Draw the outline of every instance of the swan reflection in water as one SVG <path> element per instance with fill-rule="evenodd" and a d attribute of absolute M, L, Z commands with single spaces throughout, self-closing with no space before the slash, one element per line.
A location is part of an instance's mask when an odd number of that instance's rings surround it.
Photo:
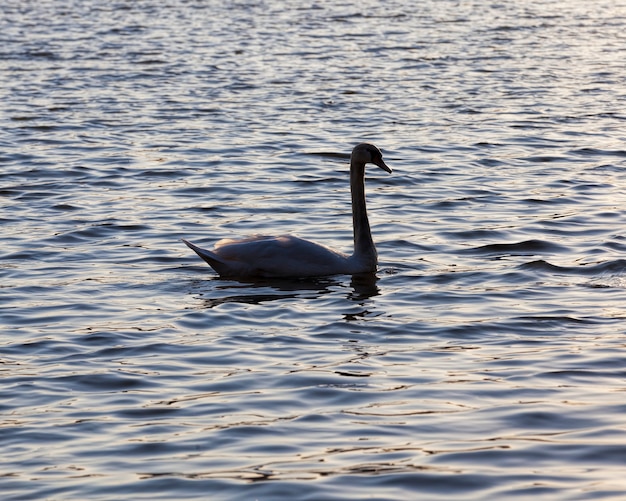
<path fill-rule="evenodd" d="M 270 279 L 238 280 L 219 285 L 212 289 L 211 294 L 228 293 L 219 297 L 203 298 L 203 307 L 210 309 L 228 303 L 237 303 L 258 305 L 265 302 L 297 298 L 306 298 L 315 299 L 327 294 L 336 293 L 338 289 L 347 289 L 347 283 L 339 277 L 324 277 L 311 279 Z M 374 273 L 352 274 L 348 292 L 345 297 L 349 300 L 361 304 L 368 299 L 380 293 L 377 284 L 378 278 Z"/>

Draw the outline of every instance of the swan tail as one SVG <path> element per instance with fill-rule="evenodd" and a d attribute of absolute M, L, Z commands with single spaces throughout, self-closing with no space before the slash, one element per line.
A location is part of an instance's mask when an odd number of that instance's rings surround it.
<path fill-rule="evenodd" d="M 184 243 L 198 255 L 202 259 L 207 263 L 220 275 L 228 271 L 228 264 L 221 259 L 214 253 L 205 249 L 203 249 L 184 239 L 181 239 L 183 243 Z"/>

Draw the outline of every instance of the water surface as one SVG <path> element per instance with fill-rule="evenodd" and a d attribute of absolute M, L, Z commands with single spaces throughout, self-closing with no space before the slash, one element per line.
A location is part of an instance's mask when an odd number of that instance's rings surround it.
<path fill-rule="evenodd" d="M 626 3 L 603 1 L 513 2 L 466 1 L 302 3 L 182 1 L 51 2 L 8 2 L 0 18 L 0 165 L 1 227 L 0 442 L 3 452 L 0 487 L 6 500 L 203 499 L 324 500 L 339 499 L 622 499 L 625 489 L 626 296 L 624 50 Z M 258 233 L 294 233 L 348 251 L 352 243 L 346 155 L 361 140 L 380 146 L 394 175 L 371 168 L 367 182 L 370 216 L 381 265 L 375 278 L 340 276 L 315 280 L 229 281 L 220 279 L 178 240 L 184 237 L 209 247 L 218 239 Z"/>

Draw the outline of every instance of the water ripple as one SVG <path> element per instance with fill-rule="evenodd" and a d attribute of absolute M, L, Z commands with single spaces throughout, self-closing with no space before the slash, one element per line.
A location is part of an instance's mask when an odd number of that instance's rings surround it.
<path fill-rule="evenodd" d="M 218 499 L 497 499 L 541 497 L 552 499 L 622 499 L 624 443 L 624 309 L 626 278 L 623 187 L 626 180 L 622 111 L 624 7 L 607 0 L 506 3 L 440 1 L 330 4 L 235 2 L 112 3 L 50 1 L 6 4 L 0 23 L 0 77 L 5 113 L 0 116 L 1 285 L 0 390 L 3 499 L 185 499 L 211 497 Z M 179 242 L 186 237 L 210 246 L 220 239 L 256 233 L 295 233 L 350 252 L 352 236 L 347 160 L 351 147 L 362 140 L 377 143 L 395 174 L 390 177 L 367 171 L 368 210 L 381 262 L 377 275 L 305 280 L 226 281 L 218 278 Z"/>

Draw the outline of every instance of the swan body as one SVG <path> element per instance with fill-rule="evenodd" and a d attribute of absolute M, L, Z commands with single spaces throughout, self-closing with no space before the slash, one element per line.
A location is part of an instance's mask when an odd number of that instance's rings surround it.
<path fill-rule="evenodd" d="M 319 244 L 290 235 L 272 236 L 258 235 L 239 240 L 225 239 L 218 242 L 213 250 L 203 249 L 184 239 L 184 243 L 193 250 L 222 277 L 291 277 L 295 278 L 316 277 L 343 274 L 374 273 L 377 267 L 377 254 L 372 238 L 365 203 L 364 176 L 365 164 L 372 163 L 391 174 L 391 169 L 383 162 L 381 151 L 372 144 L 363 143 L 356 146 L 352 151 L 350 165 L 350 182 L 352 201 L 354 244 L 354 254 L 347 255 Z"/>
<path fill-rule="evenodd" d="M 224 239 L 218 242 L 212 251 L 200 248 L 192 243 L 183 239 L 184 243 L 192 249 L 216 271 L 223 277 L 307 277 L 358 273 L 371 270 L 371 265 L 366 267 L 356 259 L 322 245 L 290 235 L 272 236 L 257 235 L 241 240 Z"/>

